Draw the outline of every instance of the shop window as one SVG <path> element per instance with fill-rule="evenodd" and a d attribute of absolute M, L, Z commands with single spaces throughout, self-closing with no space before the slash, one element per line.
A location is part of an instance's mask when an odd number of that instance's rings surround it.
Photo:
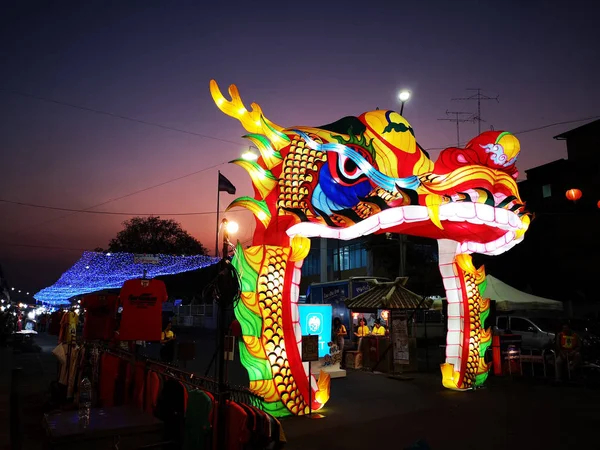
<path fill-rule="evenodd" d="M 320 256 L 319 252 L 309 252 L 303 263 L 302 272 L 303 276 L 312 276 L 320 274 Z"/>
<path fill-rule="evenodd" d="M 341 247 L 338 249 L 333 249 L 333 271 L 343 270 L 348 270 L 362 268 L 367 266 L 367 251 L 360 243 L 348 246 Z"/>
<path fill-rule="evenodd" d="M 549 184 L 547 184 L 542 186 L 542 192 L 543 198 L 547 198 L 551 197 L 551 185 Z"/>

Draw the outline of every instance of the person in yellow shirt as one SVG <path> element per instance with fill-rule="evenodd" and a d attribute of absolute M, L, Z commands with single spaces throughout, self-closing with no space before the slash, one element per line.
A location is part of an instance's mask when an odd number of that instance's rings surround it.
<path fill-rule="evenodd" d="M 356 332 L 354 333 L 356 337 L 362 338 L 360 337 L 368 336 L 370 333 L 369 327 L 366 324 L 366 323 L 365 319 L 361 317 L 359 320 L 359 325 Z"/>
<path fill-rule="evenodd" d="M 376 336 L 385 336 L 386 334 L 386 329 L 385 327 L 381 325 L 381 319 L 375 319 L 375 324 L 372 330 L 372 334 Z"/>
<path fill-rule="evenodd" d="M 175 341 L 176 337 L 174 333 L 171 328 L 172 325 L 170 321 L 167 322 L 161 335 L 161 342 L 160 357 L 163 362 L 172 363 L 174 358 L 175 350 Z"/>

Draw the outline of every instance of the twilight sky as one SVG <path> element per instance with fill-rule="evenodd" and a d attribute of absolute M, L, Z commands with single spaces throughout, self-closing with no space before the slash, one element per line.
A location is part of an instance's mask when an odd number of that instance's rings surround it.
<path fill-rule="evenodd" d="M 100 206 L 96 210 L 159 214 L 215 211 L 218 168 L 237 186 L 239 195 L 250 195 L 250 181 L 241 168 L 224 164 L 246 149 L 241 124 L 221 113 L 211 101 L 207 83 L 214 77 L 225 91 L 229 83 L 236 83 L 246 104 L 258 102 L 268 118 L 281 125 L 320 125 L 373 109 L 400 109 L 396 97 L 399 88 L 411 88 L 413 97 L 403 110 L 423 148 L 451 147 L 456 141 L 455 123 L 436 120 L 445 117 L 445 111 L 476 111 L 476 102 L 456 102 L 450 98 L 472 95 L 464 89 L 482 87 L 485 93 L 501 100 L 482 102 L 483 129 L 503 129 L 515 132 L 599 114 L 600 33 L 596 22 L 599 8 L 592 0 L 555 1 L 551 0 L 478 1 L 474 0 L 364 1 L 193 1 L 71 1 L 51 2 L 11 0 L 0 5 L 0 102 L 0 199 L 77 209 L 85 208 L 210 167 L 215 168 Z M 0 261 L 10 284 L 32 293 L 54 282 L 87 249 L 106 245 L 128 217 L 90 214 L 72 214 L 0 203 Z M 567 156 L 565 146 L 551 137 L 586 122 L 578 122 L 519 135 L 522 145 L 519 169 L 523 170 Z M 210 249 L 214 247 L 215 214 L 173 217 Z M 32 96 L 106 112 L 219 138 L 209 139 L 37 99 Z M 240 241 L 249 241 L 252 231 L 248 213 L 231 213 L 241 221 Z M 476 124 L 461 125 L 461 141 L 476 136 Z M 223 192 L 222 206 L 235 198 Z"/>

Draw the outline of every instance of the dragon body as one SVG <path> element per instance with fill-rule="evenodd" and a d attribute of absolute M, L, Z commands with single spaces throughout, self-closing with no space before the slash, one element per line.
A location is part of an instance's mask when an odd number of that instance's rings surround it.
<path fill-rule="evenodd" d="M 257 224 L 251 247 L 243 249 L 238 245 L 233 262 L 242 280 L 242 297 L 235 307 L 235 314 L 242 327 L 241 358 L 249 374 L 251 389 L 264 398 L 264 408 L 276 416 L 301 415 L 321 408 L 329 398 L 329 379 L 324 373 L 316 380 L 301 359 L 301 333 L 298 318 L 298 299 L 302 262 L 310 250 L 310 236 L 347 240 L 374 233 L 392 232 L 433 238 L 438 241 L 440 269 L 448 299 L 448 330 L 445 363 L 441 366 L 443 386 L 456 390 L 467 390 L 483 384 L 490 367 L 484 356 L 491 341 L 491 332 L 482 327 L 489 312 L 489 300 L 485 298 L 485 274 L 483 268 L 474 268 L 471 253 L 496 255 L 507 250 L 522 240 L 531 219 L 518 195 L 515 162 L 521 147 L 517 138 L 508 132 L 494 131 L 484 132 L 462 148 L 447 148 L 434 163 L 417 143 L 411 125 L 395 111 L 376 110 L 319 127 L 300 127 L 284 128 L 268 120 L 256 104 L 246 109 L 235 86 L 229 87 L 230 101 L 224 97 L 215 81 L 211 81 L 210 90 L 216 105 L 226 114 L 238 119 L 248 132 L 246 136 L 261 152 L 257 161 L 237 160 L 232 162 L 246 169 L 253 181 L 255 196 L 237 198 L 228 208 L 245 207 L 254 213 Z"/>

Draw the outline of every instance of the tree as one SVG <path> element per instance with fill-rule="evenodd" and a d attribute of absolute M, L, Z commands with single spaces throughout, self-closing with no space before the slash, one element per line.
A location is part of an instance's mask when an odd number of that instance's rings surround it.
<path fill-rule="evenodd" d="M 110 241 L 108 251 L 115 252 L 124 252 L 140 254 L 202 255 L 207 255 L 207 249 L 197 240 L 186 231 L 182 229 L 181 225 L 173 220 L 160 219 L 160 217 L 135 217 L 124 222 L 124 229 L 118 233 L 116 237 Z"/>

